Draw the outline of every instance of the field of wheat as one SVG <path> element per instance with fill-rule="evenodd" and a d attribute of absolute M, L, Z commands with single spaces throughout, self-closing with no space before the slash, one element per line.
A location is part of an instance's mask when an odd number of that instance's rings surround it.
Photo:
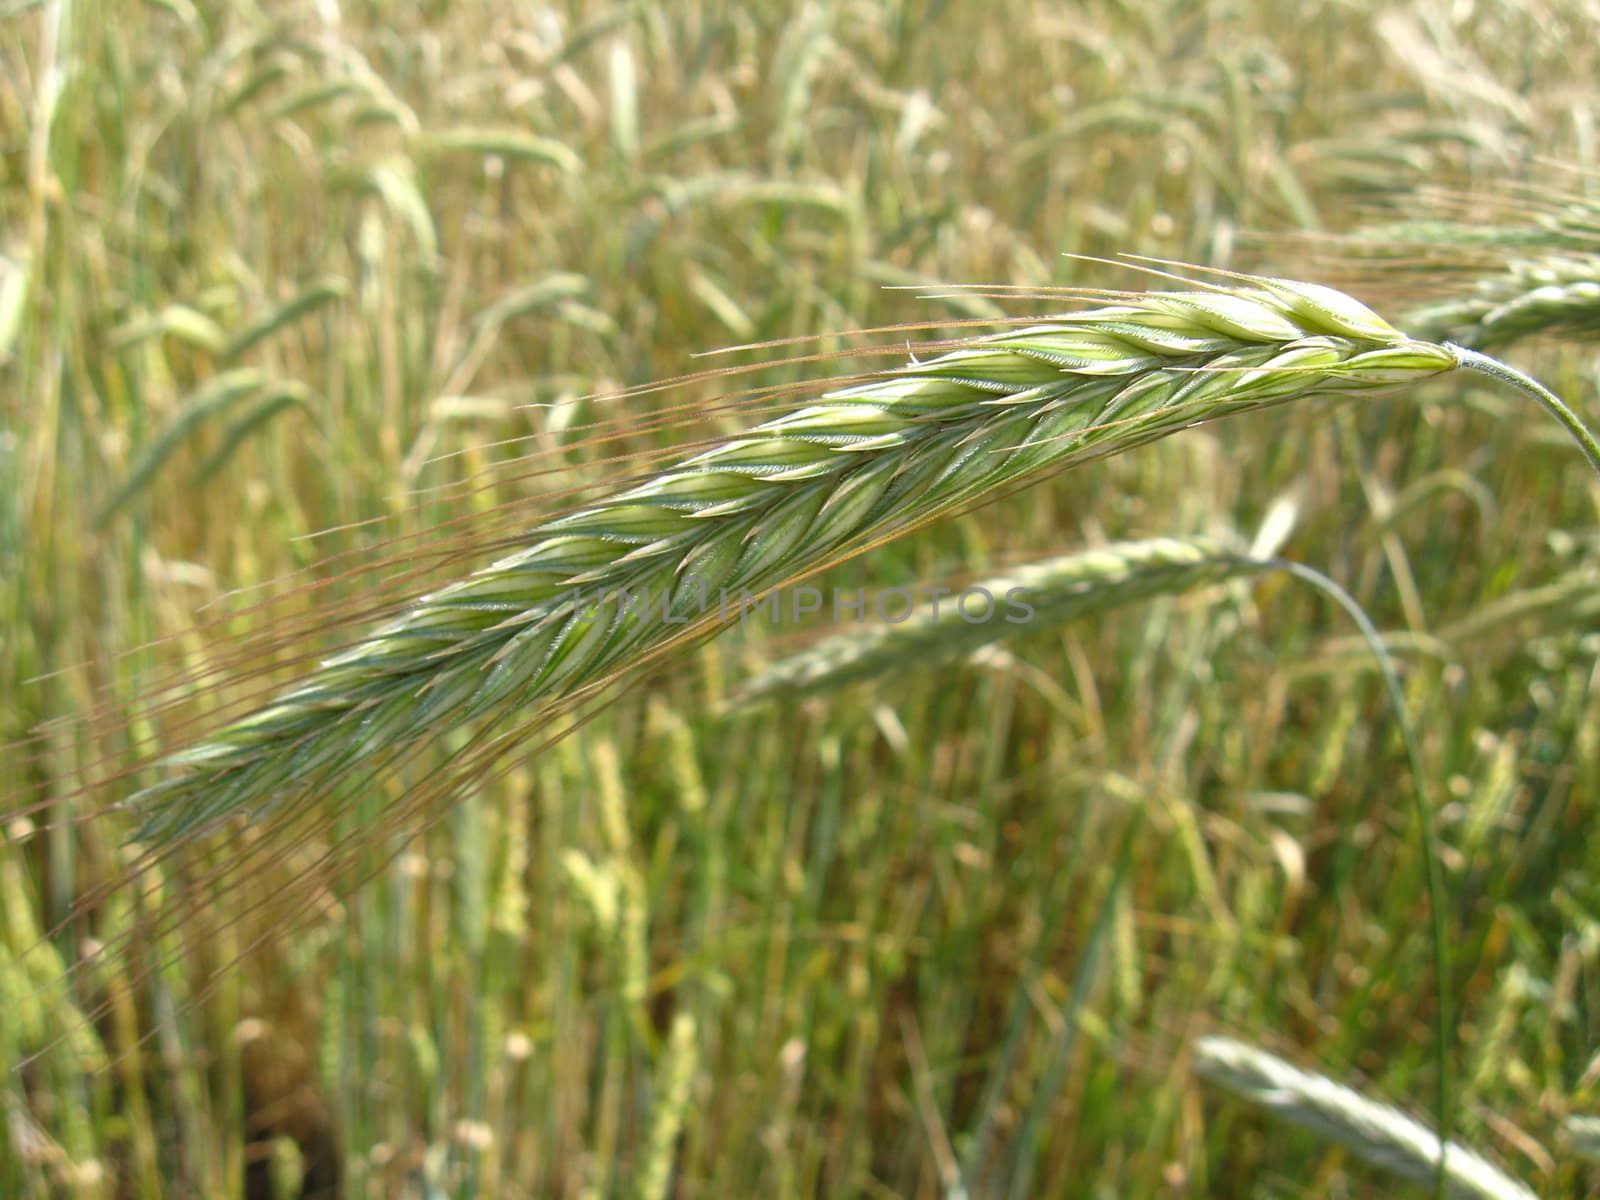
<path fill-rule="evenodd" d="M 1175 1197 L 1586 1196 L 1600 1188 L 1600 776 L 1600 444 L 1600 119 L 1600 7 L 1592 0 L 1107 0 L 809 0 L 803 3 L 371 0 L 0 0 L 0 1197 L 43 1198 Z"/>

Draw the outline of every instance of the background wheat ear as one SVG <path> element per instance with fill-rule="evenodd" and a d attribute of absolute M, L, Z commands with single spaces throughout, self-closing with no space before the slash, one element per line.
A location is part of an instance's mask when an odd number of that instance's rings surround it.
<path fill-rule="evenodd" d="M 1572 255 L 1513 260 L 1502 272 L 1476 280 L 1469 295 L 1412 309 L 1406 316 L 1405 325 L 1420 336 L 1450 342 L 1483 351 L 1498 350 L 1525 338 L 1559 336 L 1589 338 L 1600 332 L 1600 254 Z"/>
<path fill-rule="evenodd" d="M 745 681 L 727 702 L 734 713 L 764 700 L 813 694 L 896 673 L 937 666 L 1004 639 L 1037 634 L 1055 626 L 1157 596 L 1174 595 L 1255 569 L 1245 558 L 1243 543 L 1217 537 L 1147 539 L 1114 543 L 1023 565 L 1001 574 L 940 587 L 938 602 L 921 601 L 908 619 L 881 620 L 822 639 L 809 648 L 770 664 Z M 969 592 L 977 599 L 970 604 L 961 599 Z"/>
<path fill-rule="evenodd" d="M 1571 1115 L 1562 1122 L 1562 1135 L 1570 1147 L 1574 1155 L 1592 1162 L 1600 1162 L 1600 1118 L 1580 1115 Z"/>
<path fill-rule="evenodd" d="M 1352 1089 L 1327 1078 L 1296 1068 L 1281 1058 L 1235 1039 L 1208 1036 L 1193 1043 L 1195 1068 L 1198 1074 L 1278 1119 L 1305 1128 L 1345 1148 L 1370 1165 L 1397 1178 L 1422 1185 L 1434 1183 L 1441 1155 L 1438 1135 L 1392 1107 L 1367 1098 Z M 1452 1141 L 1444 1155 L 1448 1195 L 1464 1200 L 1534 1200 L 1534 1193 L 1470 1150 Z"/>
<path fill-rule="evenodd" d="M 966 340 L 943 352 L 832 390 L 662 471 L 644 482 L 533 527 L 521 548 L 460 581 L 421 597 L 402 616 L 359 639 L 264 707 L 163 761 L 162 776 L 130 801 L 143 819 L 136 838 L 157 848 L 237 813 L 284 809 L 396 751 L 478 719 L 562 704 L 682 638 L 684 624 L 709 622 L 705 596 L 756 594 L 1050 472 L 1124 452 L 1200 423 L 1321 395 L 1359 395 L 1420 382 L 1456 367 L 1457 351 L 1408 338 L 1359 302 L 1327 287 L 1273 278 L 1241 277 L 1203 291 L 1134 293 L 1057 319 Z"/>

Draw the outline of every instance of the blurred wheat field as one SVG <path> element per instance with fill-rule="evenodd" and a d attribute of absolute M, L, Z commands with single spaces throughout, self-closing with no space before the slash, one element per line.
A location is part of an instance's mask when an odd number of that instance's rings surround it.
<path fill-rule="evenodd" d="M 718 376 L 647 387 L 709 367 L 777 364 L 737 378 L 784 392 L 860 366 L 854 331 L 912 324 L 935 338 L 1058 309 L 1056 290 L 1157 286 L 1104 258 L 1128 253 L 1339 284 L 1418 337 L 1480 338 L 1595 419 L 1600 242 L 1600 11 L 1587 2 L 1255 2 L 586 4 L 0 0 L 0 1067 L 0 1195 L 26 1197 L 1317 1196 L 1429 1193 L 1204 1081 L 1190 1047 L 1212 1033 L 1281 1052 L 1426 1120 L 1438 1077 L 1425 875 L 1406 762 L 1374 663 L 1334 604 L 1280 575 L 1223 576 L 818 696 L 741 706 L 745 682 L 820 642 L 829 618 L 754 620 L 662 660 L 613 697 L 489 755 L 464 733 L 406 759 L 341 811 L 229 830 L 133 878 L 135 818 L 88 784 L 292 677 L 371 614 L 479 564 L 549 511 L 753 420 Z M 1446 885 L 1455 1138 L 1540 1195 L 1587 1195 L 1600 1181 L 1581 1132 L 1600 1104 L 1600 637 L 1600 490 L 1556 430 L 1488 380 L 1456 375 L 1392 397 L 1255 412 L 1070 472 L 826 570 L 817 587 L 884 589 L 1005 576 L 1022 565 L 1133 538 L 1270 539 L 1346 587 L 1378 624 L 1403 676 Z"/>

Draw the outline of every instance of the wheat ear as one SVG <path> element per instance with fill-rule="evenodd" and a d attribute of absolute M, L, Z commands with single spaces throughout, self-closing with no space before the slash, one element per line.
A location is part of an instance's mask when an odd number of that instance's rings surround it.
<path fill-rule="evenodd" d="M 733 706 L 836 689 L 860 681 L 949 661 L 1008 637 L 1032 633 L 1146 598 L 1174 594 L 1260 567 L 1243 559 L 1243 548 L 1218 539 L 1165 537 L 1115 543 L 1034 563 L 960 587 L 943 588 L 934 602 L 902 621 L 888 620 L 824 638 L 801 652 L 771 664 L 745 682 L 729 703 Z M 976 604 L 962 599 L 976 595 Z"/>
<path fill-rule="evenodd" d="M 1503 271 L 1479 280 L 1470 294 L 1458 299 L 1416 309 L 1407 317 L 1406 326 L 1421 336 L 1487 351 L 1528 337 L 1553 334 L 1584 335 L 1600 334 L 1600 255 L 1569 255 L 1512 261 Z"/>
<path fill-rule="evenodd" d="M 1306 1128 L 1346 1148 L 1367 1163 L 1396 1177 L 1420 1184 L 1433 1184 L 1439 1171 L 1440 1139 L 1436 1133 L 1391 1107 L 1371 1100 L 1351 1089 L 1322 1076 L 1302 1071 L 1270 1053 L 1230 1038 L 1208 1036 L 1193 1044 L 1197 1073 L 1282 1120 Z M 1444 1171 L 1447 1194 L 1465 1200 L 1535 1200 L 1535 1194 L 1479 1156 L 1455 1142 L 1449 1142 Z"/>
<path fill-rule="evenodd" d="M 1591 1162 L 1600 1162 L 1600 1118 L 1578 1115 L 1570 1115 L 1563 1121 L 1561 1129 L 1564 1138 L 1575 1156 Z"/>
<path fill-rule="evenodd" d="M 525 548 L 427 596 L 259 710 L 163 762 L 169 776 L 133 797 L 145 820 L 138 837 L 160 845 L 226 817 L 302 795 L 381 755 L 480 717 L 536 708 L 605 680 L 684 635 L 684 623 L 708 621 L 706 597 L 761 592 L 895 534 L 989 497 L 1029 477 L 1145 444 L 1197 423 L 1316 395 L 1365 393 L 1423 380 L 1458 365 L 1452 349 L 1411 340 L 1351 298 L 1323 287 L 1269 278 L 1206 291 L 1133 294 L 1101 307 L 968 341 L 954 349 L 836 390 L 615 494 L 528 530 Z"/>

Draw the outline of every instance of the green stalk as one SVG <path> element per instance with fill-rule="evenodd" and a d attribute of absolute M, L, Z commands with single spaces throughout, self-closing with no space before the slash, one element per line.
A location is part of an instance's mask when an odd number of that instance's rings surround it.
<path fill-rule="evenodd" d="M 1465 347 L 1447 344 L 1447 349 L 1454 353 L 1461 368 L 1478 372 L 1509 384 L 1535 400 L 1570 433 L 1596 473 L 1600 476 L 1600 444 L 1581 418 L 1559 398 L 1535 380 L 1505 363 Z"/>

